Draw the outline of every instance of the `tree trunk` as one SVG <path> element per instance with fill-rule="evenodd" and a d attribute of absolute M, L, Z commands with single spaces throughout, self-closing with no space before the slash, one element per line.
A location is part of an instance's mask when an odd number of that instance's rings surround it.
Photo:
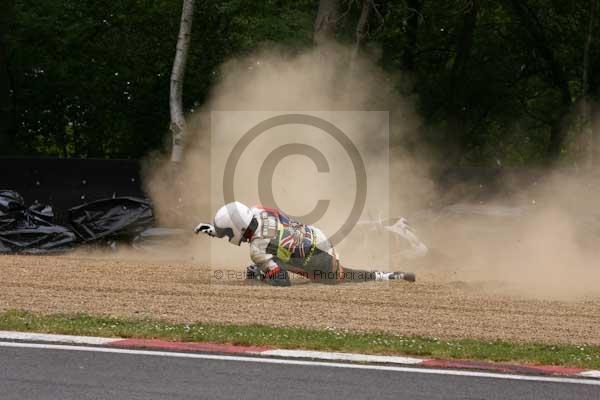
<path fill-rule="evenodd" d="M 596 103 L 590 104 L 591 114 L 590 140 L 589 144 L 591 147 L 590 151 L 592 159 L 592 165 L 597 164 L 595 160 L 599 151 L 600 151 L 599 147 L 598 132 L 600 132 L 600 105 Z"/>
<path fill-rule="evenodd" d="M 8 14 L 6 10 L 2 12 L 6 14 L 0 17 L 0 153 L 10 153 L 15 133 L 13 90 L 10 74 L 8 60 L 7 38 L 8 26 L 8 20 L 7 15 L 10 15 L 10 9 Z"/>
<path fill-rule="evenodd" d="M 460 85 L 463 85 L 462 79 L 463 80 L 467 63 L 470 57 L 473 43 L 474 32 L 476 27 L 477 17 L 480 6 L 480 0 L 472 0 L 470 7 L 465 14 L 462 23 L 462 27 L 459 33 L 456 45 L 456 53 L 454 62 L 452 66 L 451 79 L 451 83 L 453 91 Z"/>
<path fill-rule="evenodd" d="M 190 36 L 192 24 L 194 4 L 194 0 L 183 0 L 179 34 L 176 48 L 176 52 L 171 75 L 170 96 L 170 109 L 172 140 L 172 145 L 171 162 L 180 162 L 182 158 L 185 130 L 185 118 L 183 110 L 182 97 L 182 90 L 185 73 L 185 69 L 189 50 Z"/>
<path fill-rule="evenodd" d="M 337 21 L 339 17 L 339 5 L 338 0 L 320 0 L 314 27 L 313 39 L 314 43 L 318 45 L 335 38 L 337 27 Z"/>
<path fill-rule="evenodd" d="M 566 137 L 565 120 L 572 105 L 572 98 L 566 74 L 556 58 L 542 26 L 534 11 L 529 7 L 526 0 L 510 0 L 510 5 L 523 26 L 529 34 L 528 39 L 531 47 L 535 48 L 544 59 L 550 71 L 551 80 L 551 84 L 559 90 L 561 94 L 561 104 L 558 110 L 556 110 L 550 133 L 550 138 L 547 150 L 547 155 L 550 162 L 556 161 L 560 155 Z"/>
<path fill-rule="evenodd" d="M 564 141 L 566 136 L 565 126 L 565 119 L 568 113 L 567 109 L 563 106 L 558 112 L 555 118 L 552 123 L 550 131 L 550 138 L 549 143 L 547 149 L 547 155 L 551 164 L 559 158 L 561 154 Z"/>
<path fill-rule="evenodd" d="M 587 166 L 589 169 L 593 168 L 594 160 L 594 125 L 592 119 L 592 110 L 589 97 L 590 93 L 589 75 L 590 63 L 590 50 L 593 37 L 593 31 L 595 20 L 595 15 L 597 11 L 597 0 L 589 0 L 589 20 L 586 40 L 584 48 L 582 85 L 583 89 L 583 114 L 585 122 L 585 126 L 589 127 L 587 150 Z"/>
<path fill-rule="evenodd" d="M 402 65 L 405 70 L 414 71 L 415 65 L 415 54 L 417 46 L 417 40 L 419 21 L 421 17 L 424 4 L 424 0 L 408 0 L 408 11 L 412 14 L 407 18 L 406 37 L 407 44 L 402 54 Z"/>
<path fill-rule="evenodd" d="M 461 154 L 466 150 L 468 141 L 466 130 L 465 96 L 463 90 L 467 76 L 467 66 L 471 53 L 473 45 L 473 39 L 480 7 L 480 0 L 472 0 L 469 9 L 465 12 L 456 42 L 456 51 L 454 61 L 450 75 L 449 94 L 449 99 L 448 138 L 451 142 L 449 145 L 449 160 L 453 163 L 458 163 Z"/>
<path fill-rule="evenodd" d="M 352 61 L 355 60 L 360 50 L 361 45 L 363 40 L 366 35 L 367 29 L 367 24 L 371 9 L 373 0 L 362 0 L 362 6 L 361 13 L 359 19 L 357 23 L 355 34 L 355 44 L 353 50 L 352 57 Z"/>

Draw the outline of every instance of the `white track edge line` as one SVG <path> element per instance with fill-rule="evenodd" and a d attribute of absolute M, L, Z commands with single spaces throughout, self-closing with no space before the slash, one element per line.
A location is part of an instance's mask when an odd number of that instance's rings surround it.
<path fill-rule="evenodd" d="M 289 358 L 302 358 L 319 360 L 363 362 L 396 364 L 405 365 L 417 365 L 422 363 L 427 360 L 409 357 L 395 356 L 384 356 L 350 353 L 328 352 L 301 350 L 274 349 L 260 352 L 248 352 L 247 355 L 254 355 L 271 356 Z M 30 332 L 0 331 L 0 340 L 12 340 L 57 343 L 99 345 L 107 345 L 123 339 L 121 338 L 112 338 L 85 336 L 50 334 Z M 576 376 L 600 379 L 600 370 L 588 370 L 573 374 Z"/>
<path fill-rule="evenodd" d="M 567 383 L 600 386 L 600 380 L 580 378 L 571 378 L 519 375 L 469 371 L 390 366 L 350 364 L 327 362 L 251 357 L 172 352 L 139 350 L 99 347 L 26 343 L 8 342 L 0 342 L 0 347 L 27 348 L 57 350 L 80 351 L 122 354 L 169 357 L 227 361 L 232 361 L 290 365 L 315 366 L 356 369 L 415 373 L 472 377 L 499 379 L 523 381 L 531 381 L 555 383 Z"/>
<path fill-rule="evenodd" d="M 273 349 L 256 352 L 248 352 L 244 354 L 274 356 L 278 357 L 301 358 L 341 361 L 366 362 L 386 363 L 408 365 L 414 365 L 422 363 L 426 360 L 411 357 L 370 355 L 366 354 L 299 350 Z M 50 334 L 26 332 L 0 331 L 0 340 L 15 340 L 37 342 L 62 343 L 84 344 L 97 345 L 106 345 L 123 339 L 117 338 L 108 338 L 84 336 Z"/>

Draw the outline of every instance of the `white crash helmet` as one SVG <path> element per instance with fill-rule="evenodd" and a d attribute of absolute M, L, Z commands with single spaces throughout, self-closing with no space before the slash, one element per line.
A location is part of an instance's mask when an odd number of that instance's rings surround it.
<path fill-rule="evenodd" d="M 225 205 L 218 210 L 214 218 L 214 225 L 217 237 L 221 238 L 227 236 L 232 244 L 240 245 L 249 227 L 257 222 L 250 208 L 241 203 L 236 201 Z"/>

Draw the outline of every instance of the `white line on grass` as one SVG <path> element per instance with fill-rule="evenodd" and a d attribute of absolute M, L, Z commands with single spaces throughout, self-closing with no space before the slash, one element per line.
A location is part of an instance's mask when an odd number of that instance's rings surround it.
<path fill-rule="evenodd" d="M 600 378 L 600 370 L 587 370 L 589 371 L 584 371 L 577 374 L 580 376 L 591 378 Z"/>
<path fill-rule="evenodd" d="M 0 342 L 0 347 L 25 348 L 57 350 L 80 351 L 134 355 L 155 356 L 226 361 L 249 362 L 270 364 L 310 366 L 314 366 L 355 369 L 415 373 L 472 377 L 526 381 L 580 384 L 600 386 L 600 380 L 588 379 L 518 375 L 469 371 L 436 369 L 390 366 L 350 364 L 327 362 L 280 359 L 276 358 L 245 357 L 239 356 L 215 355 L 192 353 L 138 350 L 98 347 L 28 343 Z"/>
<path fill-rule="evenodd" d="M 0 339 L 5 340 L 39 341 L 45 342 L 66 343 L 96 345 L 101 345 L 110 343 L 121 339 L 84 336 L 50 334 L 26 332 L 0 331 Z"/>
<path fill-rule="evenodd" d="M 386 363 L 412 365 L 423 363 L 424 359 L 398 356 L 385 356 L 349 353 L 312 351 L 306 350 L 295 350 L 275 349 L 258 352 L 262 356 L 272 356 L 288 358 L 303 358 L 325 360 L 362 362 L 379 363 Z"/>

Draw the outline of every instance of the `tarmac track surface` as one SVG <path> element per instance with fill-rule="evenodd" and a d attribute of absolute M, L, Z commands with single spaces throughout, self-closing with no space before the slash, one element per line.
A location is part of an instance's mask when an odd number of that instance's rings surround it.
<path fill-rule="evenodd" d="M 436 374 L 401 371 L 374 370 L 317 365 L 275 364 L 234 360 L 204 359 L 138 354 L 96 352 L 92 349 L 86 351 L 14 347 L 0 347 L 0 391 L 3 400 L 22 399 L 131 399 L 224 399 L 235 398 L 258 399 L 281 398 L 291 399 L 312 398 L 344 398 L 352 400 L 369 398 L 392 399 L 545 399 L 599 399 L 600 386 L 574 383 L 530 381 Z"/>
<path fill-rule="evenodd" d="M 158 258 L 145 260 L 138 255 L 97 256 L 86 254 L 73 254 L 66 256 L 0 256 L 0 311 L 22 309 L 40 313 L 84 313 L 136 318 L 156 318 L 176 322 L 260 323 L 278 326 L 299 326 L 311 328 L 365 331 L 381 331 L 402 335 L 420 335 L 442 338 L 472 338 L 600 345 L 600 298 L 591 298 L 574 301 L 554 301 L 517 297 L 499 293 L 488 283 L 461 282 L 452 277 L 429 271 L 418 271 L 418 282 L 414 284 L 404 282 L 368 283 L 332 286 L 299 283 L 289 288 L 275 288 L 260 284 L 250 285 L 243 281 L 240 269 L 226 270 L 220 279 L 216 278 L 215 271 L 190 261 L 176 262 Z"/>

